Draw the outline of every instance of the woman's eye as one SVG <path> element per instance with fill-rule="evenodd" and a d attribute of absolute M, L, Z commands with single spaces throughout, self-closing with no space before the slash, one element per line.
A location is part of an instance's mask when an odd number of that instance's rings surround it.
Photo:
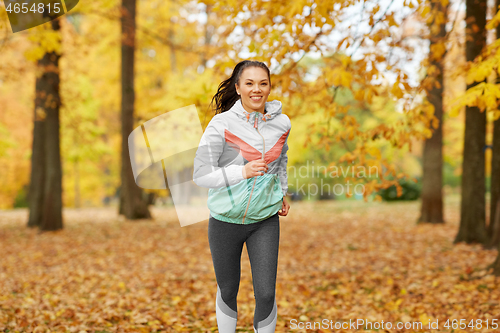
<path fill-rule="evenodd" d="M 251 83 L 247 83 L 247 85 L 251 85 Z"/>

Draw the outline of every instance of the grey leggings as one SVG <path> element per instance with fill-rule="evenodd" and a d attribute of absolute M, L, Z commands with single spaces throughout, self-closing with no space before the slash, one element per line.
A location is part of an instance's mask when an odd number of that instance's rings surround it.
<path fill-rule="evenodd" d="M 254 317 L 254 328 L 265 327 L 276 315 L 275 294 L 278 258 L 280 227 L 278 213 L 264 220 L 256 223 L 242 225 L 221 221 L 210 216 L 208 227 L 208 237 L 217 283 L 219 289 L 218 293 L 225 304 L 224 306 L 228 312 L 233 311 L 234 316 L 237 312 L 237 296 L 239 288 L 241 267 L 241 259 L 242 249 L 245 242 L 251 266 L 254 294 L 256 302 Z"/>

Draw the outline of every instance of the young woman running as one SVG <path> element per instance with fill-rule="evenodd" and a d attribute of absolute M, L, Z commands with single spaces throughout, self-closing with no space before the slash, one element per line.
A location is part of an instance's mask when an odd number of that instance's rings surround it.
<path fill-rule="evenodd" d="M 220 84 L 211 105 L 215 102 L 215 115 L 208 125 L 201 139 L 195 158 L 193 179 L 197 185 L 210 188 L 207 204 L 210 211 L 208 237 L 217 282 L 216 315 L 219 333 L 235 333 L 237 320 L 237 297 L 240 280 L 240 267 L 242 248 L 246 245 L 251 266 L 254 294 L 256 302 L 253 326 L 256 333 L 270 333 L 276 331 L 277 309 L 275 295 L 280 231 L 279 216 L 286 216 L 290 208 L 286 198 L 287 188 L 287 140 L 291 127 L 290 119 L 282 112 L 282 104 L 279 100 L 267 101 L 271 88 L 269 68 L 262 62 L 245 60 L 236 65 L 231 76 Z"/>

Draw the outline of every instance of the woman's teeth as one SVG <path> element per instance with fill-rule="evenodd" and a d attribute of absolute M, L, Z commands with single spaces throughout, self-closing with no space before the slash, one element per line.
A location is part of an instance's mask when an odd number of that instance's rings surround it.
<path fill-rule="evenodd" d="M 251 99 L 257 101 L 261 99 L 263 97 L 259 96 L 261 97 L 251 97 Z"/>

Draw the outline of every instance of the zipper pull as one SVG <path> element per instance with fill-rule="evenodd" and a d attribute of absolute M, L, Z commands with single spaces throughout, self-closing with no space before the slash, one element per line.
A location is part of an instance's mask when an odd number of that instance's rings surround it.
<path fill-rule="evenodd" d="M 259 127 L 257 126 L 258 124 L 257 125 L 258 117 L 259 116 L 255 115 L 254 128 L 255 128 Z"/>

